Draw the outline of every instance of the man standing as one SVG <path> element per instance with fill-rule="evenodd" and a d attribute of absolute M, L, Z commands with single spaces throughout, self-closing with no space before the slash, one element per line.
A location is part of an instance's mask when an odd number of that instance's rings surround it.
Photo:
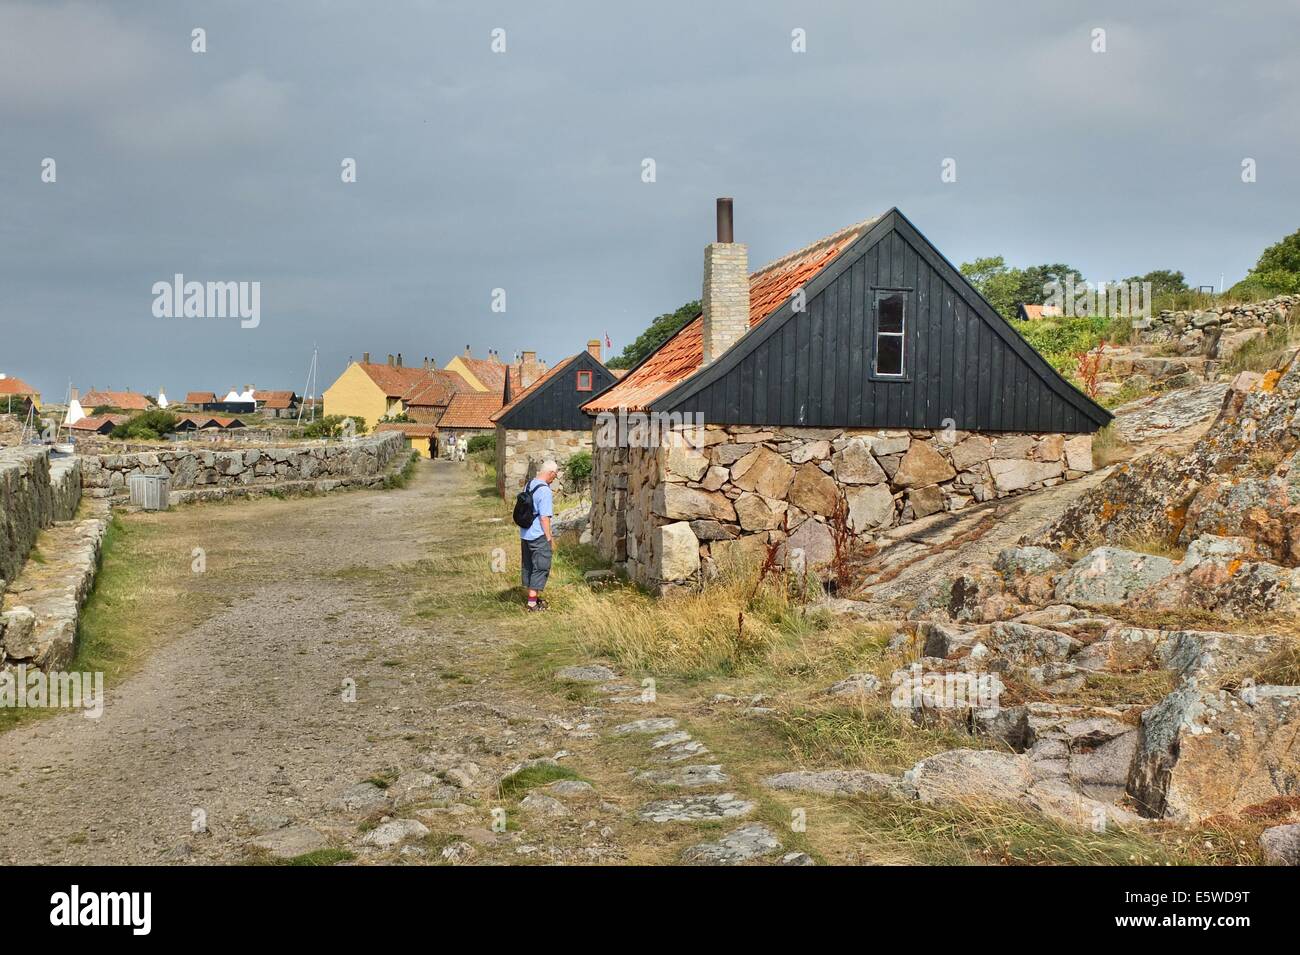
<path fill-rule="evenodd" d="M 555 461 L 548 459 L 540 467 L 535 478 L 528 482 L 527 489 L 532 498 L 534 519 L 530 527 L 520 529 L 521 551 L 522 585 L 527 590 L 527 610 L 532 611 L 544 610 L 547 606 L 540 596 L 546 585 L 552 561 L 553 538 L 551 528 L 551 519 L 553 515 L 553 497 L 550 485 L 557 477 L 558 467 Z"/>

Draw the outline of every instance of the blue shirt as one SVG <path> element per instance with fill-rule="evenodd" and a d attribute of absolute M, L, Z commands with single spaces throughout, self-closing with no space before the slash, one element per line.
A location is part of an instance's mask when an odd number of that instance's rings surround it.
<path fill-rule="evenodd" d="M 541 523 L 541 517 L 553 517 L 553 495 L 549 484 L 535 478 L 529 485 L 532 494 L 534 511 L 536 516 L 530 527 L 520 530 L 520 536 L 522 540 L 534 540 L 545 535 Z"/>

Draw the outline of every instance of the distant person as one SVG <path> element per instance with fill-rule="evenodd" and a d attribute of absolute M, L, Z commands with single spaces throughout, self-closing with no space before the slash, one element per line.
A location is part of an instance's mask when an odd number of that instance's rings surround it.
<path fill-rule="evenodd" d="M 546 609 L 546 603 L 540 598 L 549 577 L 553 553 L 553 538 L 551 524 L 553 513 L 553 497 L 550 485 L 557 478 L 558 466 L 554 460 L 545 460 L 534 478 L 528 481 L 516 503 L 515 520 L 521 527 L 521 573 L 522 585 L 527 593 L 527 611 L 538 611 Z M 532 522 L 524 526 L 523 518 L 527 516 L 525 508 L 531 506 Z"/>

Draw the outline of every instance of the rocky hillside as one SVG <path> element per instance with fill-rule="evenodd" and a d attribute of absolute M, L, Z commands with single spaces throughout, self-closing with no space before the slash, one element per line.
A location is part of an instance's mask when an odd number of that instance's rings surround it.
<path fill-rule="evenodd" d="M 936 578 L 916 603 L 893 645 L 932 678 L 996 680 L 994 697 L 963 706 L 927 691 L 903 700 L 917 722 L 958 726 L 972 734 L 972 746 L 930 757 L 897 781 L 939 799 L 981 799 L 1018 804 L 1084 827 L 1147 826 L 1162 821 L 1192 826 L 1221 818 L 1259 824 L 1261 857 L 1274 862 L 1300 862 L 1300 594 L 1300 361 L 1294 356 L 1268 375 L 1240 376 L 1226 391 L 1218 418 L 1190 450 L 1149 453 L 1118 467 L 1041 529 L 986 563 L 971 562 Z"/>

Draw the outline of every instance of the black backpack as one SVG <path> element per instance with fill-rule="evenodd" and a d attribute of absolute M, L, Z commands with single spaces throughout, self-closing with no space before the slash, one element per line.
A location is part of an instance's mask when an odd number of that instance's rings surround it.
<path fill-rule="evenodd" d="M 526 486 L 516 497 L 513 513 L 513 522 L 522 529 L 526 529 L 532 526 L 537 516 L 533 496 L 534 492 L 545 483 L 538 481 L 536 486 Z M 532 485 L 531 479 L 527 484 Z"/>

